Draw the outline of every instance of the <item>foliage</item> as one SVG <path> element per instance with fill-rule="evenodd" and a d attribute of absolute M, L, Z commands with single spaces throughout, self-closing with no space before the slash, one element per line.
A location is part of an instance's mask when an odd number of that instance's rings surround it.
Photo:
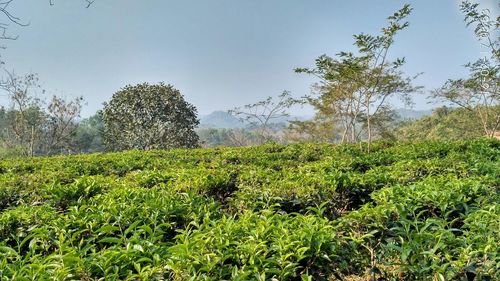
<path fill-rule="evenodd" d="M 103 137 L 106 147 L 111 150 L 143 149 L 143 150 L 163 148 L 194 147 L 198 146 L 198 136 L 193 129 L 199 124 L 196 108 L 184 100 L 180 92 L 172 86 L 163 84 L 151 85 L 144 83 L 133 86 L 128 85 L 113 95 L 112 99 L 104 105 L 102 115 L 104 123 L 104 130 Z"/>
<path fill-rule="evenodd" d="M 80 153 L 96 152 L 103 151 L 104 147 L 102 139 L 102 135 L 104 128 L 102 117 L 102 112 L 99 112 L 91 116 L 80 121 L 76 132 L 74 138 L 73 146 L 74 150 Z"/>
<path fill-rule="evenodd" d="M 422 119 L 408 121 L 403 123 L 397 128 L 396 133 L 398 139 L 407 141 L 424 140 L 439 140 L 443 141 L 448 140 L 459 140 L 476 138 L 484 135 L 484 131 L 482 128 L 481 123 L 475 116 L 474 112 L 461 108 L 454 108 L 442 107 L 434 110 L 432 115 L 421 118 Z M 500 113 L 500 106 L 490 108 L 490 110 Z"/>
<path fill-rule="evenodd" d="M 398 143 L 374 142 L 370 153 L 366 153 L 366 145 L 297 144 L 289 145 L 270 144 L 245 148 L 182 149 L 137 151 L 68 156 L 37 157 L 29 161 L 18 159 L 0 161 L 0 279 L 5 280 L 101 280 L 105 279 L 152 280 L 309 280 L 468 280 L 496 280 L 500 278 L 498 243 L 500 214 L 498 188 L 500 184 L 500 141 L 491 139 L 474 139 L 469 141 L 447 142 Z"/>

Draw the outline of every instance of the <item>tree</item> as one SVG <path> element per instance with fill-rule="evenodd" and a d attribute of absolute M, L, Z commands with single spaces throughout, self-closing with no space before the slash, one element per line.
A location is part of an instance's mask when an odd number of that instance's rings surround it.
<path fill-rule="evenodd" d="M 475 25 L 474 33 L 483 48 L 486 55 L 474 62 L 464 65 L 469 71 L 469 77 L 464 79 L 450 79 L 439 89 L 435 90 L 431 96 L 439 101 L 444 101 L 467 110 L 474 113 L 479 122 L 484 134 L 488 136 L 493 137 L 500 125 L 500 90 L 499 86 L 500 82 L 500 41 L 498 37 L 498 30 L 500 26 L 500 16 L 495 20 L 490 18 L 490 11 L 486 9 L 479 10 L 479 4 L 473 4 L 467 1 L 461 2 L 461 10 L 465 15 L 464 20 L 467 26 Z"/>
<path fill-rule="evenodd" d="M 43 125 L 46 120 L 46 115 L 41 108 L 42 106 L 41 100 L 33 93 L 39 89 L 38 78 L 35 74 L 30 74 L 23 76 L 18 76 L 10 72 L 6 72 L 6 77 L 1 83 L 1 89 L 5 91 L 10 100 L 10 110 L 6 111 L 5 115 L 7 125 L 4 134 L 4 143 L 9 147 L 14 148 L 21 148 L 23 155 L 28 156 L 33 156 L 40 143 L 41 136 L 43 135 Z"/>
<path fill-rule="evenodd" d="M 106 147 L 111 150 L 143 149 L 144 150 L 166 148 L 174 148 L 183 147 L 188 148 L 197 147 L 199 138 L 194 129 L 199 124 L 196 108 L 185 100 L 179 91 L 172 86 L 163 84 L 151 85 L 144 83 L 133 86 L 128 85 L 113 95 L 112 99 L 104 105 L 103 113 L 104 129 L 103 139 Z"/>
<path fill-rule="evenodd" d="M 284 91 L 275 99 L 269 97 L 266 99 L 253 104 L 249 104 L 229 110 L 229 113 L 236 117 L 240 118 L 242 122 L 246 123 L 255 128 L 261 139 L 261 143 L 268 141 L 272 139 L 272 127 L 275 123 L 278 120 L 289 116 L 288 109 L 292 106 L 303 102 L 301 100 L 293 98 L 289 91 Z"/>
<path fill-rule="evenodd" d="M 73 146 L 76 151 L 85 153 L 92 152 L 99 152 L 104 150 L 103 142 L 102 137 L 104 126 L 102 118 L 102 112 L 98 111 L 97 113 L 91 116 L 80 121 L 78 125 L 78 128 L 75 134 Z"/>
<path fill-rule="evenodd" d="M 60 97 L 53 96 L 47 107 L 48 114 L 46 130 L 45 150 L 50 154 L 58 152 L 66 151 L 69 153 L 73 150 L 72 146 L 74 141 L 73 140 L 78 128 L 77 120 L 80 116 L 81 109 L 82 107 L 83 97 L 78 97 L 72 100 L 66 100 Z"/>
<path fill-rule="evenodd" d="M 362 33 L 354 36 L 357 53 L 349 52 L 340 52 L 334 57 L 323 55 L 316 60 L 316 67 L 312 69 L 306 68 L 296 68 L 296 73 L 304 73 L 316 76 L 321 81 L 313 86 L 314 95 L 307 97 L 308 101 L 317 111 L 317 120 L 323 120 L 336 123 L 332 128 L 332 136 L 336 133 L 341 126 L 341 142 L 358 142 L 364 134 L 368 142 L 368 151 L 374 135 L 375 127 L 380 127 L 380 120 L 387 120 L 387 115 L 383 118 L 383 113 L 392 114 L 388 102 L 390 98 L 397 95 L 408 104 L 411 100 L 409 94 L 417 91 L 420 87 L 414 87 L 410 84 L 415 77 L 405 77 L 400 69 L 405 62 L 404 58 L 399 58 L 393 61 L 388 61 L 388 52 L 394 41 L 395 35 L 410 25 L 405 20 L 412 10 L 408 4 L 388 18 L 388 26 L 382 29 L 381 35 L 374 36 Z"/>
<path fill-rule="evenodd" d="M 78 97 L 73 100 L 68 100 L 55 96 L 47 103 L 36 94 L 40 89 L 36 73 L 23 76 L 18 76 L 13 73 L 7 72 L 6 78 L 0 84 L 0 89 L 4 90 L 11 101 L 9 110 L 5 110 L 4 117 L 5 126 L 2 134 L 4 145 L 16 149 L 21 148 L 22 154 L 26 156 L 32 156 L 36 153 L 40 154 L 53 153 L 66 149 L 68 151 L 72 142 L 72 138 L 77 128 L 77 119 L 80 115 L 83 99 L 82 97 Z"/>

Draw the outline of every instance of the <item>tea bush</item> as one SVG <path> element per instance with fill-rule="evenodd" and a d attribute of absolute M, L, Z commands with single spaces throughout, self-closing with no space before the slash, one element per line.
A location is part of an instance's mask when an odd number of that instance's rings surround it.
<path fill-rule="evenodd" d="M 468 280 L 500 280 L 498 244 L 500 237 L 500 141 L 487 139 L 458 142 L 374 143 L 369 154 L 362 145 L 301 144 L 285 145 L 271 144 L 245 148 L 183 149 L 111 153 L 0 160 L 0 280 Z"/>

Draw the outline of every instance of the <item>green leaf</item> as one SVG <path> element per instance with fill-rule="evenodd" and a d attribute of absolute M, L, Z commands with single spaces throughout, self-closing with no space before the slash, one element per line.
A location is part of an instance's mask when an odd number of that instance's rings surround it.
<path fill-rule="evenodd" d="M 124 242 L 120 239 L 115 237 L 106 237 L 98 241 L 100 243 L 105 243 L 116 244 L 120 244 Z"/>

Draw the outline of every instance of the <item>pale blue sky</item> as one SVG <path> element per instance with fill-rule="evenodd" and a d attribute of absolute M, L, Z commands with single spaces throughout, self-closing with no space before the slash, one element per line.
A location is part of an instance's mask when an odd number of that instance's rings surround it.
<path fill-rule="evenodd" d="M 30 72 L 38 73 L 44 87 L 50 93 L 68 96 L 83 95 L 88 104 L 84 109 L 83 116 L 89 116 L 124 85 L 147 81 L 153 83 L 162 81 L 175 85 L 203 115 L 215 110 L 225 110 L 289 90 L 297 97 L 309 93 L 313 78 L 292 72 L 295 67 L 312 66 L 315 58 L 322 54 L 332 55 L 342 50 L 352 50 L 352 35 L 362 32 L 375 33 L 385 24 L 385 18 L 408 1 L 415 8 L 410 18 L 410 27 L 398 36 L 389 57 L 406 56 L 405 70 L 409 75 L 424 72 L 417 82 L 428 90 L 438 87 L 448 78 L 456 78 L 466 74 L 462 65 L 479 57 L 481 49 L 470 28 L 466 29 L 456 0 L 385 1 L 269 0 L 185 0 L 179 1 L 155 0 L 96 0 L 94 5 L 85 10 L 83 1 L 54 0 L 55 6 L 48 6 L 48 0 L 17 0 L 12 7 L 14 13 L 31 24 L 26 27 L 13 27 L 9 30 L 19 36 L 18 40 L 4 43 L 8 49 L 0 51 L 8 69 L 13 69 L 19 74 Z M 417 97 L 415 109 L 425 109 L 431 107 L 423 97 Z M 498 15 L 498 5 L 496 0 L 484 0 L 484 4 Z M 310 109 L 303 109 L 296 114 L 310 114 Z"/>

